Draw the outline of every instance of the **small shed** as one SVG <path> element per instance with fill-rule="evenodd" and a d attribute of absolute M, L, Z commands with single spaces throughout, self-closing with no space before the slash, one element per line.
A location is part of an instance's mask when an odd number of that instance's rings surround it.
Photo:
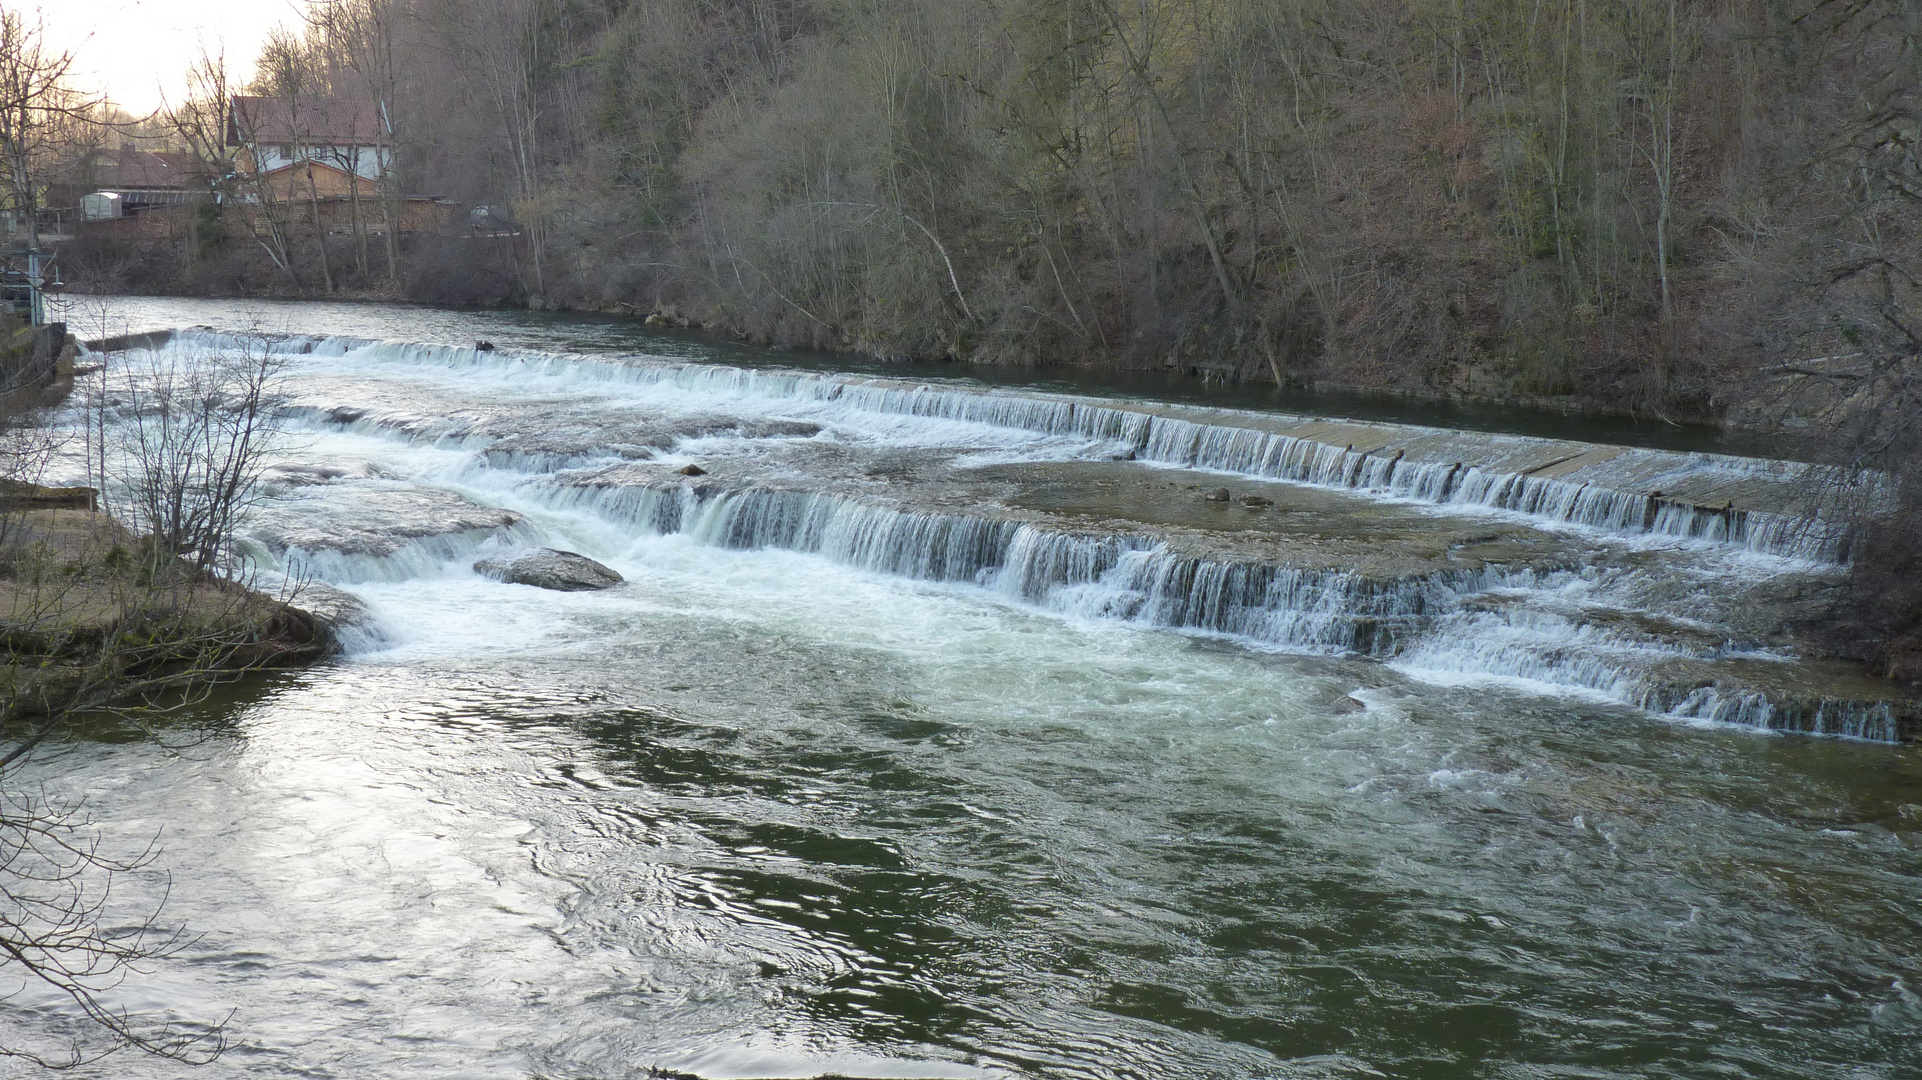
<path fill-rule="evenodd" d="M 81 200 L 82 219 L 88 221 L 114 220 L 124 216 L 123 197 L 119 192 L 101 191 L 83 196 Z"/>

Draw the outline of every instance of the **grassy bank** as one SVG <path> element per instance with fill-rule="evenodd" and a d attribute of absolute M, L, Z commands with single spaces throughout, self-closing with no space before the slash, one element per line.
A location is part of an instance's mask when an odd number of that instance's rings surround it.
<path fill-rule="evenodd" d="M 92 508 L 88 489 L 47 489 L 12 483 L 0 488 L 0 680 L 0 720 L 47 717 L 105 705 L 128 698 L 175 699 L 261 669 L 305 665 L 326 656 L 333 646 L 327 626 L 310 614 L 279 599 L 207 573 L 135 536 L 111 517 Z"/>

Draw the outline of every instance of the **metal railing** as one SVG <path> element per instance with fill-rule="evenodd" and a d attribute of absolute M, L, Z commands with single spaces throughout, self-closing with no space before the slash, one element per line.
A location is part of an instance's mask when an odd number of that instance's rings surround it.
<path fill-rule="evenodd" d="M 52 255 L 46 252 L 30 250 L 0 249 L 0 309 L 25 318 L 34 326 L 46 325 L 45 293 L 62 287 Z"/>

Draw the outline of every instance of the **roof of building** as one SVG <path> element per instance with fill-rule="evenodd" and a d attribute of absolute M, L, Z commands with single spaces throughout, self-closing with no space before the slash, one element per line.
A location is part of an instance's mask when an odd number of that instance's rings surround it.
<path fill-rule="evenodd" d="M 118 149 L 96 149 L 84 154 L 65 165 L 49 178 L 52 183 L 110 191 L 143 190 L 206 190 L 208 174 L 202 163 L 191 153 L 167 151 L 146 151 L 124 146 Z"/>
<path fill-rule="evenodd" d="M 226 141 L 230 147 L 256 144 L 375 145 L 388 133 L 377 104 L 369 99 L 335 98 L 308 98 L 291 100 L 277 97 L 237 96 L 232 99 Z"/>

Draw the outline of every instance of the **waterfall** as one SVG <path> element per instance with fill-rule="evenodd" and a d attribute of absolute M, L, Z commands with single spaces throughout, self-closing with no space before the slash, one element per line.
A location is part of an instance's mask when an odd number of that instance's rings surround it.
<path fill-rule="evenodd" d="M 1823 485 L 1812 465 L 1374 423 L 1336 422 L 1296 416 L 1160 404 L 1150 405 L 1049 393 L 942 386 L 839 374 L 765 370 L 637 357 L 622 358 L 327 337 L 260 337 L 181 330 L 166 347 L 188 349 L 270 348 L 284 354 L 358 358 L 375 363 L 484 371 L 525 380 L 662 387 L 715 400 L 831 405 L 861 412 L 964 422 L 1109 443 L 1143 462 L 1355 491 L 1373 497 L 1521 514 L 1537 521 L 1723 545 L 1793 559 L 1835 563 L 1847 560 L 1850 532 L 1811 503 L 1811 491 Z M 1859 498 L 1886 499 L 1887 479 L 1865 471 L 1848 479 Z M 565 465 L 567 459 L 532 455 L 526 464 Z"/>
<path fill-rule="evenodd" d="M 774 548 L 816 554 L 847 566 L 925 581 L 975 583 L 1011 600 L 1066 614 L 1232 636 L 1260 645 L 1319 652 L 1393 657 L 1469 595 L 1494 589 L 1537 588 L 1575 572 L 1497 567 L 1376 580 L 1351 572 L 1222 561 L 1178 552 L 1150 535 L 1082 533 L 1015 519 L 908 509 L 843 495 L 755 487 L 699 493 L 690 485 L 641 486 L 537 483 L 546 502 L 558 508 L 584 509 L 655 534 L 683 534 L 707 545 L 739 549 Z"/>
<path fill-rule="evenodd" d="M 1431 517 L 1435 507 L 1599 534 L 1672 538 L 1663 560 L 1771 558 L 1720 565 L 1709 573 L 1828 574 L 1847 558 L 1847 532 L 1827 525 L 1806 490 L 1818 477 L 1804 464 L 1527 438 L 781 370 L 328 338 L 281 338 L 266 347 L 374 370 L 456 371 L 484 392 L 495 386 L 535 413 L 489 413 L 483 395 L 438 413 L 403 396 L 364 406 L 309 401 L 289 411 L 316 431 L 383 440 L 450 454 L 433 475 L 513 502 L 610 523 L 630 535 L 677 536 L 714 549 L 797 551 L 871 573 L 984 590 L 1006 602 L 1066 616 L 1231 638 L 1254 648 L 1374 658 L 1429 682 L 1488 680 L 1582 694 L 1673 718 L 1894 740 L 1912 724 L 1885 703 L 1797 693 L 1748 678 L 1771 658 L 1704 623 L 1687 635 L 1636 629 L 1635 617 L 1687 623 L 1690 600 L 1636 589 L 1634 562 L 1586 557 L 1623 542 L 1568 537 L 1508 561 L 1417 556 L 1355 565 L 1361 549 L 1312 554 L 1312 546 L 1268 549 L 1199 527 L 1085 521 L 981 496 L 965 467 L 938 474 L 958 496 L 925 493 L 890 471 L 927 447 L 949 462 L 957 445 L 1006 448 L 1017 462 L 1052 438 L 1082 460 L 1113 458 L 1343 492 Z M 485 545 L 541 542 L 538 529 L 524 525 L 423 535 L 387 551 L 332 551 L 321 545 L 256 543 L 262 564 L 349 584 L 455 573 Z M 688 478 L 661 461 L 688 437 L 733 437 L 732 473 Z M 793 466 L 765 451 L 770 439 L 808 438 L 826 429 L 839 432 Z M 262 348 L 262 339 L 177 333 L 168 348 Z M 1864 473 L 1855 483 L 1871 499 L 1886 481 Z M 654 428 L 624 419 L 667 414 Z"/>

